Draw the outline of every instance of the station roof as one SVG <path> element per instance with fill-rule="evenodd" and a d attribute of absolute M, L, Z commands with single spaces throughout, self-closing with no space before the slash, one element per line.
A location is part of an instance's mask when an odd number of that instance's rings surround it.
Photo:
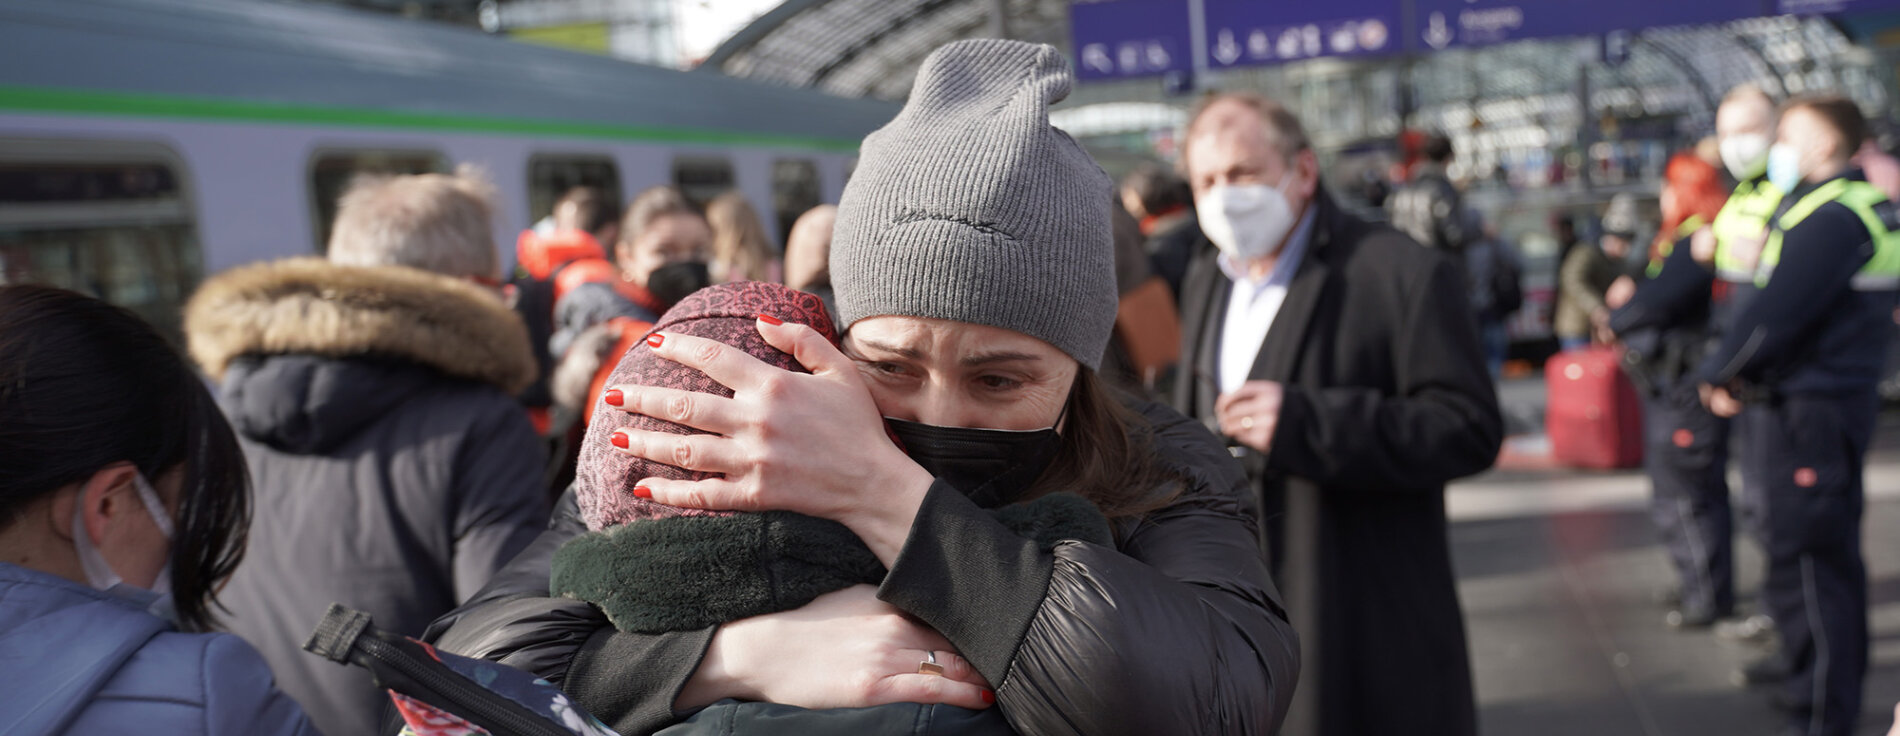
<path fill-rule="evenodd" d="M 908 93 L 920 63 L 932 50 L 946 43 L 965 38 L 999 35 L 993 18 L 996 7 L 1004 9 L 1006 35 L 1013 39 L 1052 44 L 1066 52 L 1069 45 L 1067 0 L 787 0 L 728 38 L 699 67 L 733 76 L 819 90 L 843 96 L 902 100 Z"/>
<path fill-rule="evenodd" d="M 1624 63 L 1607 64 L 1597 58 L 1595 38 L 1548 39 L 1419 55 L 1406 64 L 1401 56 L 1231 70 L 1207 81 L 1210 88 L 1251 88 L 1295 100 L 1306 116 L 1339 122 L 1336 108 L 1356 98 L 1366 107 L 1363 124 L 1332 125 L 1338 138 L 1390 134 L 1402 123 L 1392 114 L 1405 106 L 1420 116 L 1416 123 L 1434 127 L 1462 126 L 1496 117 L 1555 122 L 1536 106 L 1574 99 L 1580 68 L 1590 68 L 1598 111 L 1687 113 L 1691 127 L 1711 128 L 1714 106 L 1727 89 L 1741 82 L 1756 82 L 1778 96 L 1814 89 L 1844 90 L 1874 111 L 1888 109 L 1887 78 L 1861 49 L 1826 20 L 1785 17 L 1750 19 L 1716 26 L 1657 28 L 1641 31 Z M 738 77 L 850 96 L 900 100 L 907 94 L 923 58 L 938 46 L 957 39 L 995 35 L 994 8 L 1005 8 L 1007 37 L 1070 49 L 1067 0 L 786 0 L 720 44 L 700 68 Z M 1157 77 L 1081 84 L 1063 108 L 1150 103 L 1183 108 L 1192 100 L 1168 95 Z M 1313 90 L 1312 82 L 1375 71 L 1387 70 L 1374 89 Z M 1084 116 L 1103 127 L 1153 128 L 1152 115 L 1125 115 L 1118 109 Z M 1410 106 L 1396 103 L 1397 95 L 1409 95 Z"/>

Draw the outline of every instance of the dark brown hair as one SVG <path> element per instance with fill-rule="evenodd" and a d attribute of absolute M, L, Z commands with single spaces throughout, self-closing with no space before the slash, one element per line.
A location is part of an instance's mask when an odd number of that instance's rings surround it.
<path fill-rule="evenodd" d="M 10 525 L 24 508 L 115 463 L 130 462 L 149 481 L 181 467 L 183 477 L 171 542 L 172 594 L 182 629 L 205 632 L 214 626 L 215 591 L 243 558 L 250 521 L 251 499 L 247 466 L 237 439 L 201 379 L 158 332 L 127 310 L 79 294 L 43 286 L 0 286 L 0 526 Z"/>
<path fill-rule="evenodd" d="M 1032 486 L 1025 499 L 1060 492 L 1070 492 L 1090 500 L 1111 520 L 1140 517 L 1172 503 L 1182 491 L 1182 480 L 1154 461 L 1150 425 L 1138 414 L 1125 406 L 1111 388 L 1088 367 L 1079 368 L 1070 393 L 1062 437 L 1062 447 L 1055 459 Z"/>
<path fill-rule="evenodd" d="M 1780 113 L 1784 116 L 1793 110 L 1805 109 L 1814 113 L 1838 133 L 1841 140 L 1836 156 L 1842 159 L 1852 158 L 1860 148 L 1869 135 L 1867 122 L 1858 105 L 1850 99 L 1839 95 L 1813 95 L 1794 98 L 1786 103 Z"/>
<path fill-rule="evenodd" d="M 619 237 L 619 244 L 630 244 L 655 221 L 664 216 L 677 215 L 689 215 L 703 219 L 704 215 L 676 188 L 669 186 L 656 186 L 643 191 L 634 197 L 628 205 L 623 216 Z"/>
<path fill-rule="evenodd" d="M 1192 205 L 1192 193 L 1185 181 L 1173 171 L 1156 164 L 1143 164 L 1123 179 L 1121 186 L 1133 192 L 1147 215 L 1154 216 Z"/>
<path fill-rule="evenodd" d="M 576 226 L 592 234 L 599 234 L 606 226 L 616 223 L 622 214 L 616 201 L 608 199 L 602 191 L 594 187 L 582 185 L 569 188 L 554 205 L 554 211 L 558 212 L 563 204 L 573 204 L 575 209 Z"/>

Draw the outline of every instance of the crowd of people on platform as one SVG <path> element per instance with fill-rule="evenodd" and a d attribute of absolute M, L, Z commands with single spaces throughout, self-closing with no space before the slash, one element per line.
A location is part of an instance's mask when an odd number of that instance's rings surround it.
<path fill-rule="evenodd" d="M 700 205 L 672 186 L 641 191 L 623 208 L 593 187 L 571 189 L 516 244 L 514 274 L 503 274 L 491 226 L 494 195 L 477 171 L 359 179 L 342 198 L 325 255 L 244 266 L 211 276 L 186 307 L 184 353 L 125 310 L 51 287 L 0 286 L 0 694 L 0 729 L 10 733 L 380 734 L 397 727 L 389 694 L 364 671 L 311 656 L 304 642 L 332 602 L 367 613 L 377 627 L 542 677 L 615 733 L 1107 733 L 1476 734 L 1476 697 L 1448 541 L 1445 484 L 1491 467 L 1505 435 L 1495 384 L 1508 347 L 1504 324 L 1523 302 L 1521 258 L 1461 196 L 1449 138 L 1433 137 L 1386 202 L 1389 224 L 1355 214 L 1330 193 L 1304 123 L 1280 102 L 1246 91 L 1206 96 L 1186 125 L 1179 169 L 1139 168 L 1118 185 L 1047 114 L 1074 82 L 1062 53 L 1037 44 L 979 39 L 945 45 L 925 62 L 902 113 L 867 139 L 841 201 L 800 215 L 779 255 L 753 207 L 735 191 Z M 1567 347 L 1621 341 L 1644 370 L 1657 520 L 1683 577 L 1671 623 L 1705 627 L 1735 614 L 1725 469 L 1728 431 L 1742 435 L 1747 526 L 1769 554 L 1763 603 L 1780 642 L 1773 668 L 1795 733 L 1850 733 L 1867 659 L 1867 579 L 1860 560 L 1861 471 L 1877 405 L 1871 395 L 1900 285 L 1895 205 L 1850 162 L 1869 135 L 1853 103 L 1830 97 L 1775 103 L 1748 88 L 1725 100 L 1717 125 L 1722 168 L 1687 155 L 1671 162 L 1648 268 L 1624 272 L 1641 228 L 1634 201 L 1612 204 L 1600 239 L 1563 259 L 1557 332 Z"/>

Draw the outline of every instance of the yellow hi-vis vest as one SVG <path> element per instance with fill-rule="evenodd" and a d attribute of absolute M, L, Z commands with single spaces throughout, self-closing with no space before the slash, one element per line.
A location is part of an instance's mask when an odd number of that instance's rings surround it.
<path fill-rule="evenodd" d="M 1736 243 L 1753 241 L 1764 237 L 1771 219 L 1783 196 L 1782 192 L 1764 179 L 1740 182 L 1711 225 L 1717 244 L 1714 262 L 1718 278 L 1732 282 L 1748 282 L 1754 279 L 1755 271 L 1744 257 L 1737 252 Z"/>
<path fill-rule="evenodd" d="M 1868 230 L 1875 247 L 1874 254 L 1853 278 L 1852 287 L 1858 291 L 1886 291 L 1900 289 L 1900 213 L 1882 191 L 1867 182 L 1838 178 L 1822 185 L 1801 198 L 1775 221 L 1761 255 L 1755 277 L 1757 286 L 1765 286 L 1777 265 L 1783 248 L 1785 231 L 1794 227 L 1825 204 L 1838 201 L 1859 217 Z"/>

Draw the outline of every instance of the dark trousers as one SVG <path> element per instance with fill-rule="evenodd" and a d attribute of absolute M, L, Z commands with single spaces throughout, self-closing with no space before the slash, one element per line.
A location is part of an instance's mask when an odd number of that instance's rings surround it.
<path fill-rule="evenodd" d="M 1797 705 L 1791 722 L 1798 733 L 1814 736 L 1851 734 L 1862 702 L 1862 685 L 1868 662 L 1868 584 L 1861 552 L 1864 462 L 1879 409 L 1876 396 L 1871 391 L 1860 397 L 1787 396 L 1772 404 L 1751 406 L 1745 463 L 1754 464 L 1764 492 L 1768 567 L 1763 595 L 1767 610 L 1774 617 L 1791 674 L 1785 685 L 1790 702 Z"/>
<path fill-rule="evenodd" d="M 1707 612 L 1726 617 L 1736 606 L 1733 567 L 1733 520 L 1726 471 L 1729 454 L 1729 421 L 1710 414 L 1689 389 L 1648 396 L 1644 408 L 1645 440 L 1645 468 L 1652 484 L 1650 514 L 1681 582 L 1681 607 L 1684 612 Z"/>

